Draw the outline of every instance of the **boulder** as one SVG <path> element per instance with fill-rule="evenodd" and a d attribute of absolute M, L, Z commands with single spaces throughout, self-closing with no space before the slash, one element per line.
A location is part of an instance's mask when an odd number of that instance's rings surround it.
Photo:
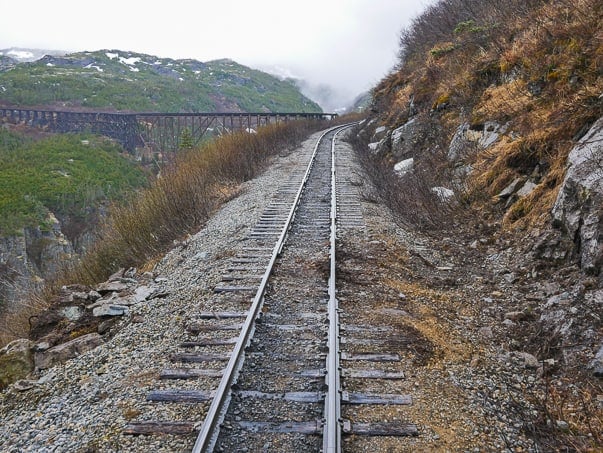
<path fill-rule="evenodd" d="M 385 138 L 377 142 L 375 142 L 369 143 L 368 146 L 369 150 L 374 153 L 381 153 L 384 149 L 386 142 Z"/>
<path fill-rule="evenodd" d="M 499 137 L 507 131 L 508 125 L 501 125 L 495 122 L 486 122 L 485 124 L 472 126 L 469 123 L 465 122 L 458 126 L 449 145 L 447 157 L 450 162 L 456 163 L 463 160 L 480 149 L 485 149 L 489 147 L 497 141 Z"/>
<path fill-rule="evenodd" d="M 85 311 L 84 311 L 83 307 L 77 306 L 69 306 L 63 307 L 58 311 L 62 316 L 71 321 L 76 321 L 80 319 L 84 316 Z"/>
<path fill-rule="evenodd" d="M 469 131 L 470 124 L 465 122 L 460 125 L 455 132 L 449 146 L 447 157 L 450 162 L 455 162 L 464 159 L 470 152 L 473 146 L 472 142 L 468 139 L 467 134 L 468 129 Z"/>
<path fill-rule="evenodd" d="M 516 191 L 518 186 L 523 182 L 522 178 L 516 178 L 497 195 L 499 199 L 506 199 L 513 195 Z"/>
<path fill-rule="evenodd" d="M 91 333 L 79 337 L 65 343 L 56 346 L 44 351 L 40 351 L 36 352 L 34 357 L 36 369 L 46 369 L 56 364 L 61 363 L 93 349 L 100 345 L 102 342 L 102 336 L 97 333 Z"/>
<path fill-rule="evenodd" d="M 444 202 L 442 203 L 449 202 L 454 196 L 454 191 L 450 189 L 443 187 L 438 187 L 440 186 L 431 188 L 431 192 L 436 195 L 439 201 Z"/>
<path fill-rule="evenodd" d="M 135 303 L 138 303 L 146 300 L 150 298 L 157 290 L 155 287 L 143 286 L 139 286 L 134 292 L 133 297 L 135 301 Z"/>
<path fill-rule="evenodd" d="M 523 197 L 527 196 L 533 192 L 533 191 L 537 186 L 537 184 L 533 183 L 534 182 L 528 180 L 525 183 L 517 192 L 516 195 L 519 197 Z"/>
<path fill-rule="evenodd" d="M 394 170 L 397 174 L 401 176 L 413 170 L 414 164 L 414 160 L 413 158 L 409 158 L 399 162 L 398 163 L 394 165 Z"/>
<path fill-rule="evenodd" d="M 123 282 L 114 280 L 112 281 L 108 281 L 100 284 L 97 289 L 97 292 L 102 295 L 111 292 L 120 292 L 128 289 L 128 285 Z"/>
<path fill-rule="evenodd" d="M 5 388 L 12 383 L 24 378 L 34 370 L 34 360 L 32 351 L 33 343 L 26 339 L 18 339 L 10 343 L 0 350 L 0 390 Z"/>
<path fill-rule="evenodd" d="M 421 133 L 421 128 L 416 118 L 414 118 L 403 125 L 392 131 L 391 138 L 391 149 L 394 156 L 400 157 L 411 154 L 415 150 L 416 146 L 420 139 Z"/>
<path fill-rule="evenodd" d="M 102 305 L 93 308 L 93 316 L 97 317 L 108 316 L 122 316 L 128 313 L 128 307 L 123 305 L 109 303 Z"/>
<path fill-rule="evenodd" d="M 588 132 L 572 150 L 569 155 L 567 172 L 552 211 L 553 225 L 562 229 L 574 242 L 576 251 L 580 257 L 581 268 L 596 275 L 600 272 L 603 259 L 603 246 L 601 242 L 603 235 L 603 116 L 591 128 Z"/>

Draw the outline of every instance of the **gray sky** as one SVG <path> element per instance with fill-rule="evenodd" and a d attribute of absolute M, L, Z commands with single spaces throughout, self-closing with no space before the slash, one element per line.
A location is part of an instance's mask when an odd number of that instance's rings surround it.
<path fill-rule="evenodd" d="M 221 58 L 230 58 L 245 65 L 305 79 L 313 87 L 323 84 L 333 87 L 335 102 L 345 102 L 371 87 L 382 78 L 395 63 L 400 30 L 429 4 L 430 0 L 298 0 L 293 2 L 282 0 L 171 0 L 164 2 L 136 2 L 125 0 L 105 0 L 98 2 L 79 0 L 0 0 L 0 48 L 21 47 L 71 51 L 109 49 L 126 50 L 173 58 L 192 58 L 204 61 Z"/>

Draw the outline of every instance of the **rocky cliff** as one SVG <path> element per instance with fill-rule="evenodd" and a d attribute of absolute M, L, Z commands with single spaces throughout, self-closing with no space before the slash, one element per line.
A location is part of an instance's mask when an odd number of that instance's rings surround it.
<path fill-rule="evenodd" d="M 62 232 L 60 223 L 53 214 L 49 213 L 43 228 L 39 226 L 22 228 L 17 234 L 0 238 L 0 300 L 7 304 L 20 298 L 33 288 L 37 287 L 46 279 L 54 275 L 64 263 L 73 260 L 76 256 L 73 245 Z"/>

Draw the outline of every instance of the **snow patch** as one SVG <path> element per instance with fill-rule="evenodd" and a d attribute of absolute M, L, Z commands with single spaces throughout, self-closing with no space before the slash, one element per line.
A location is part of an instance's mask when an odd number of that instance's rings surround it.
<path fill-rule="evenodd" d="M 104 72 L 104 70 L 98 66 L 91 63 L 83 68 L 88 69 L 93 69 L 91 68 L 97 69 L 98 72 Z"/>
<path fill-rule="evenodd" d="M 119 57 L 120 62 L 127 65 L 133 65 L 141 61 L 141 58 L 137 57 L 133 57 L 129 58 Z"/>
<path fill-rule="evenodd" d="M 54 64 L 49 62 L 49 63 L 46 64 L 46 66 L 50 67 L 54 67 L 55 65 Z"/>
<path fill-rule="evenodd" d="M 1 88 L 3 92 L 6 92 L 7 90 L 4 86 L 0 86 L 0 90 Z"/>
<path fill-rule="evenodd" d="M 139 69 L 135 67 L 130 67 L 130 71 L 133 72 L 139 72 Z"/>
<path fill-rule="evenodd" d="M 120 57 L 119 56 L 119 54 L 115 53 L 106 52 L 105 54 L 108 58 L 112 60 L 112 59 Z"/>
<path fill-rule="evenodd" d="M 184 78 L 180 77 L 177 79 L 180 81 L 184 81 Z"/>

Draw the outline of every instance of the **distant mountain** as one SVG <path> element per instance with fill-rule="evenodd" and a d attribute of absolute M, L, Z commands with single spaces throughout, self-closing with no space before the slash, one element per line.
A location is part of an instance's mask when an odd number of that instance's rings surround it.
<path fill-rule="evenodd" d="M 0 49 L 0 59 L 3 57 L 7 57 L 12 59 L 19 63 L 22 62 L 32 62 L 38 60 L 46 55 L 51 55 L 55 56 L 60 55 L 64 55 L 68 52 L 63 51 L 53 50 L 35 49 L 27 48 L 11 47 L 13 48 Z"/>
<path fill-rule="evenodd" d="M 372 96 L 371 92 L 364 92 L 356 97 L 349 111 L 356 112 L 360 112 L 364 111 L 370 107 L 372 100 Z"/>
<path fill-rule="evenodd" d="M 227 59 L 204 62 L 190 59 L 177 60 L 118 50 L 104 50 L 92 52 L 81 52 L 63 55 L 47 55 L 33 62 L 19 62 L 34 52 L 14 50 L 0 54 L 0 105 L 33 106 L 60 109 L 130 111 L 193 112 L 199 111 L 266 112 L 321 112 L 319 105 L 304 96 L 293 81 L 279 79 L 264 72 L 252 69 Z"/>

